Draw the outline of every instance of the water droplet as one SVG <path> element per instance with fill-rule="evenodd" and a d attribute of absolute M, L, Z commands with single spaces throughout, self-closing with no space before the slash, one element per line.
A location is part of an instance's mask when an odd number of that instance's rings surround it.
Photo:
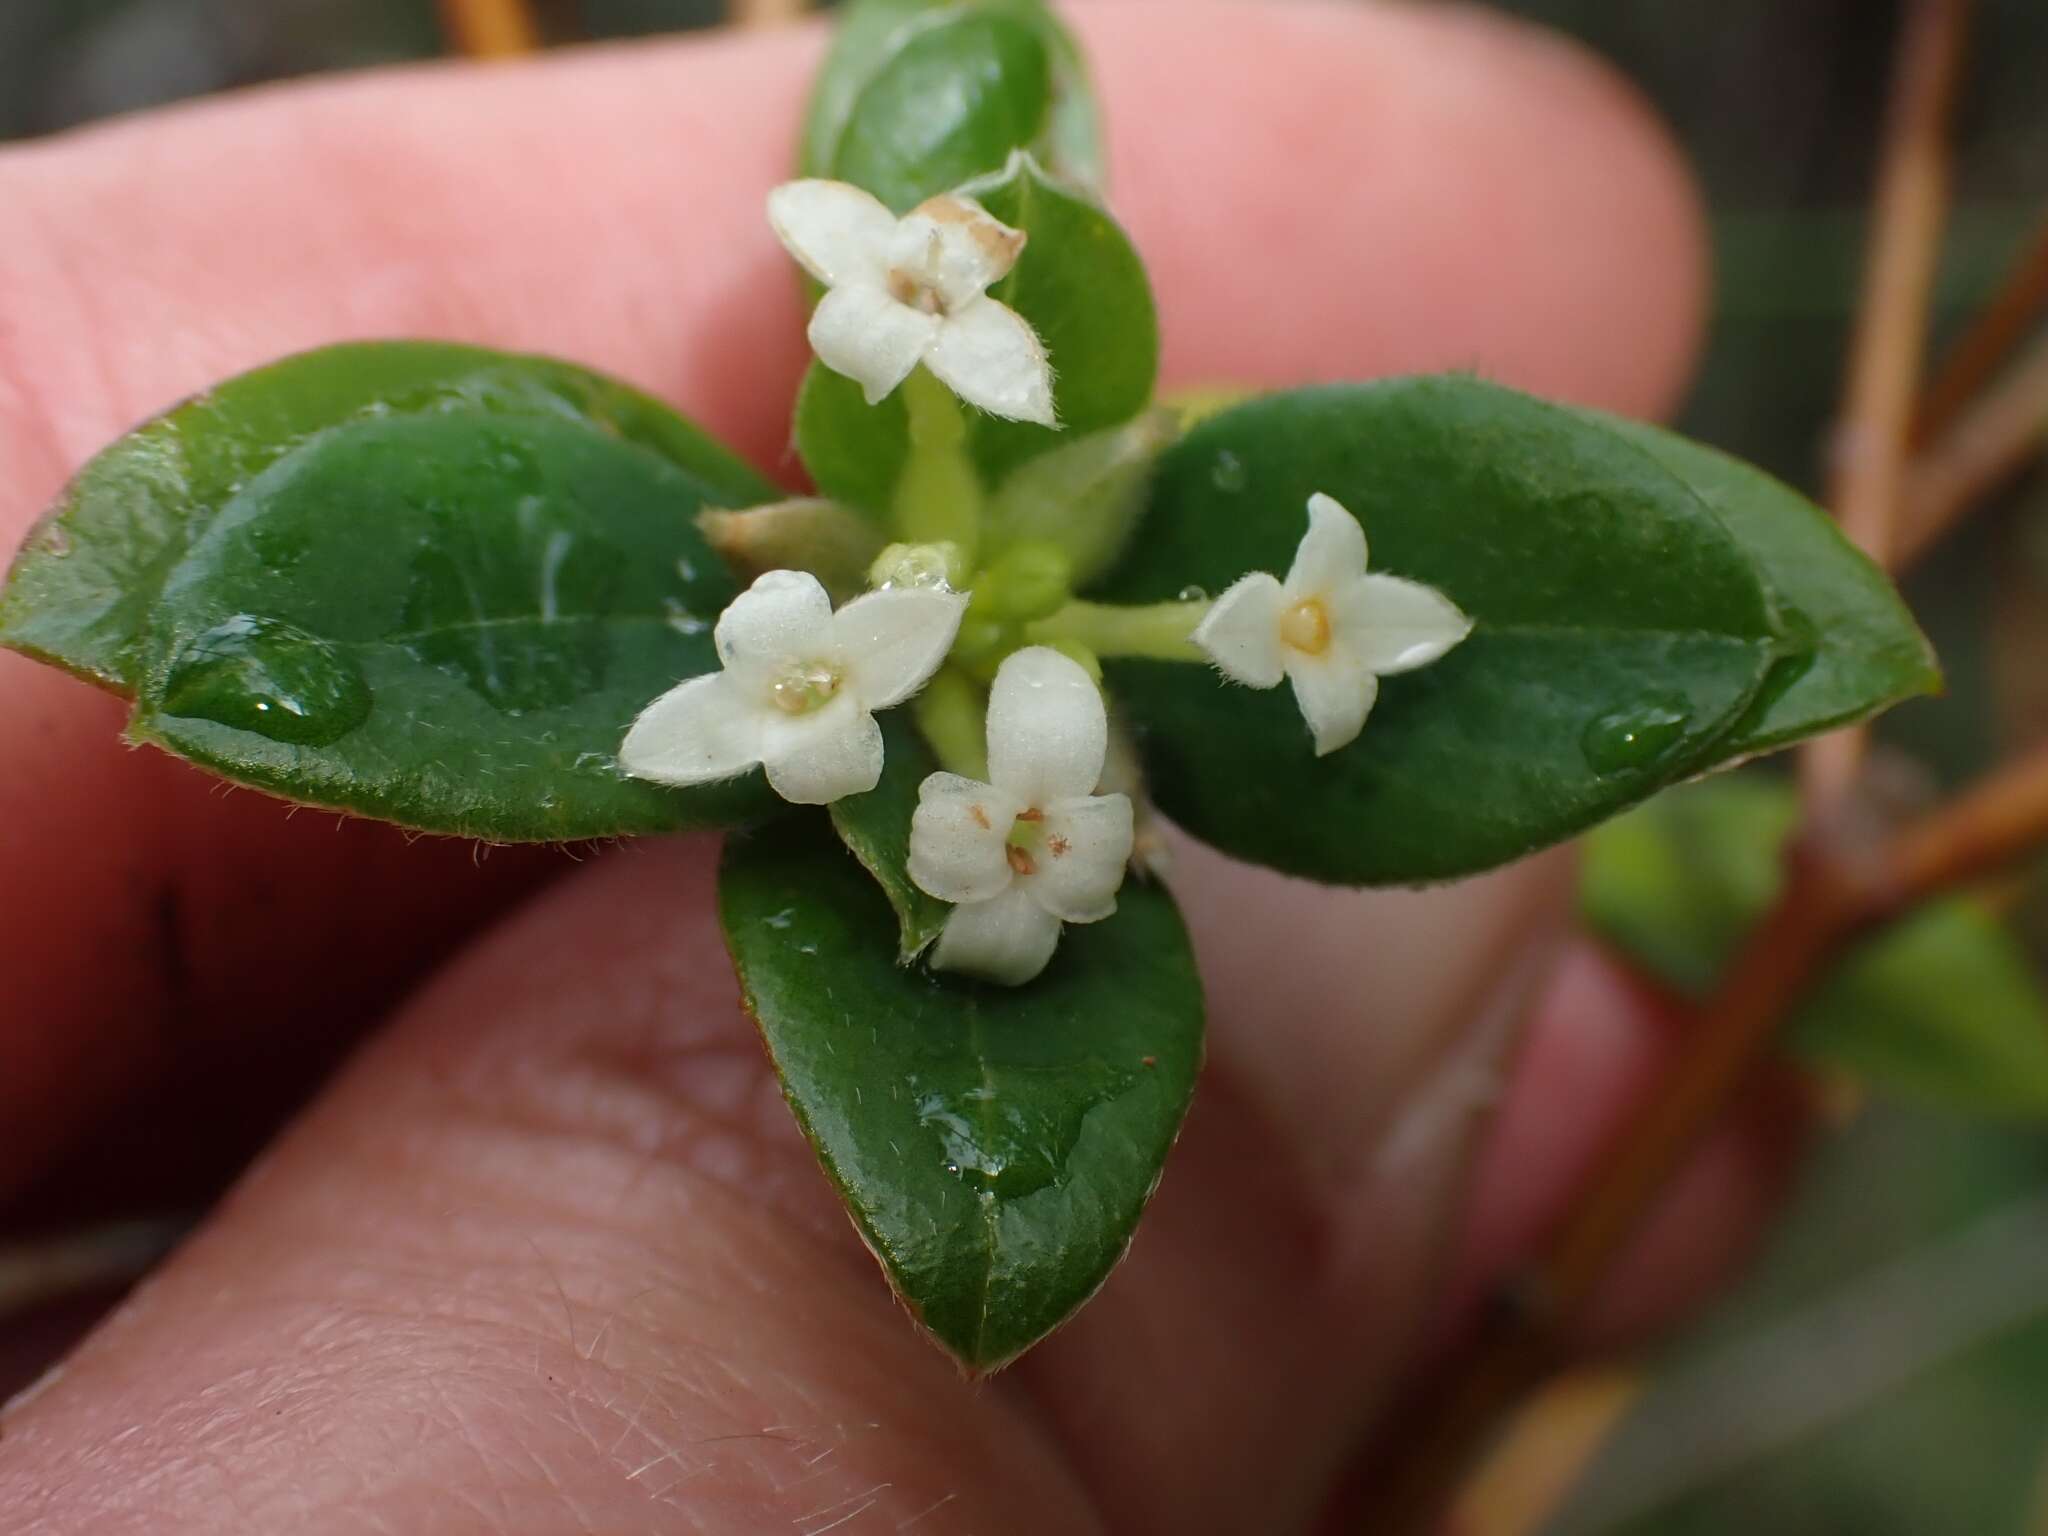
<path fill-rule="evenodd" d="M 571 765 L 572 771 L 601 773 L 610 776 L 616 776 L 616 759 L 613 753 L 592 751 L 578 752 Z"/>
<path fill-rule="evenodd" d="M 666 619 L 669 628 L 682 635 L 693 636 L 704 633 L 710 626 L 708 621 L 690 610 L 682 600 L 673 596 L 665 596 L 663 600 Z"/>
<path fill-rule="evenodd" d="M 1615 711 L 1594 719 L 1582 734 L 1582 747 L 1589 765 L 1598 773 L 1611 774 L 1648 767 L 1683 739 L 1690 715 L 1681 701 L 1670 699 Z"/>
<path fill-rule="evenodd" d="M 1198 585 L 1188 585 L 1180 589 L 1177 595 L 1177 600 L 1184 603 L 1203 602 L 1209 600 L 1209 594 L 1206 589 Z"/>
<path fill-rule="evenodd" d="M 795 917 L 795 907 L 789 907 L 772 914 L 763 920 L 768 927 L 778 930 L 787 930 L 792 924 Z"/>
<path fill-rule="evenodd" d="M 1233 452 L 1226 450 L 1219 452 L 1211 472 L 1212 483 L 1220 491 L 1233 494 L 1244 490 L 1248 481 L 1247 471 L 1241 459 Z"/>
<path fill-rule="evenodd" d="M 943 1167 L 985 1198 L 1017 1199 L 1057 1183 L 1062 1178 L 1089 1111 L 1131 1089 L 1136 1075 L 1097 1061 L 1085 1067 L 1064 1067 L 1042 1087 L 1029 1069 L 1011 1068 L 1002 1086 L 978 1086 L 958 1095 L 929 1091 L 915 1100 L 920 1123 L 938 1133 Z"/>
<path fill-rule="evenodd" d="M 315 746 L 333 742 L 358 727 L 369 715 L 372 701 L 369 687 L 353 660 L 332 643 L 279 620 L 241 613 L 189 640 L 173 658 L 158 706 L 165 715 L 209 720 L 289 744 Z"/>

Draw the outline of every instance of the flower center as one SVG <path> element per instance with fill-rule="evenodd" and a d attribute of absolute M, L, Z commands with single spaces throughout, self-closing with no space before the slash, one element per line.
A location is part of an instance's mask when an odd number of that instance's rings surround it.
<path fill-rule="evenodd" d="M 1331 636 L 1331 628 L 1327 611 L 1319 600 L 1311 599 L 1284 611 L 1280 624 L 1280 637 L 1287 646 L 1310 655 L 1320 655 L 1329 647 Z"/>
<path fill-rule="evenodd" d="M 935 286 L 915 272 L 898 267 L 890 270 L 887 281 L 888 290 L 892 298 L 905 306 L 929 315 L 943 315 L 945 311 L 942 299 Z"/>
<path fill-rule="evenodd" d="M 1037 865 L 1033 854 L 1043 835 L 1044 812 L 1036 807 L 1020 813 L 1015 819 L 1006 839 L 1006 858 L 1013 873 L 1019 876 L 1028 876 L 1035 873 Z"/>
<path fill-rule="evenodd" d="M 776 708 L 790 715 L 807 714 L 825 705 L 836 695 L 842 680 L 838 672 L 820 662 L 794 664 L 778 678 L 771 687 L 771 699 Z"/>

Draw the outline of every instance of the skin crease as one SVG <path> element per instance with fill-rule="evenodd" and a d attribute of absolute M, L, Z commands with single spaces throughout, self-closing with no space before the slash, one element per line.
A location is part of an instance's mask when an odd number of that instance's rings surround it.
<path fill-rule="evenodd" d="M 215 1087 L 155 1105 L 148 1145 L 175 1149 L 225 1101 L 271 1107 L 269 1065 L 333 1051 L 465 939 L 170 1263 L 3 1422 L 0 1500 L 19 1532 L 715 1532 L 1221 1532 L 1309 1530 L 1398 1383 L 1410 1340 L 1453 1331 L 1487 1278 L 1518 1259 L 1671 1042 L 1674 1014 L 1561 940 L 1569 869 L 1553 858 L 1429 894 L 1332 894 L 1181 846 L 1177 879 L 1211 992 L 1211 1062 L 1193 1116 L 1128 1261 L 1074 1324 L 991 1384 L 965 1383 L 892 1304 L 779 1103 L 711 921 L 712 843 L 637 844 L 565 872 L 556 855 L 471 852 L 281 808 L 116 742 L 113 702 L 15 657 L 0 658 L 0 861 L 19 892 L 1 925 L 0 1192 L 54 1179 L 168 1073 Z M 0 529 L 12 541 L 88 454 L 139 415 L 272 355 L 349 336 L 419 334 L 559 353 L 649 387 L 787 478 L 786 410 L 803 358 L 797 289 L 759 210 L 786 165 L 818 34 L 637 46 L 492 69 L 428 69 L 264 91 L 0 153 Z M 1475 11 L 1188 2 L 1165 28 L 1152 6 L 1104 3 L 1076 12 L 1109 109 L 1116 206 L 1152 266 L 1166 335 L 1165 384 L 1288 383 L 1450 365 L 1618 411 L 1660 412 L 1683 384 L 1704 293 L 1698 211 L 1682 168 L 1635 99 L 1583 54 Z M 1634 1256 L 1610 1321 L 1647 1327 L 1723 1264 L 1776 1187 L 1783 1115 L 1762 1112 L 1709 1147 Z M 1474 1149 L 1523 1019 L 1534 1024 L 1493 1139 Z"/>

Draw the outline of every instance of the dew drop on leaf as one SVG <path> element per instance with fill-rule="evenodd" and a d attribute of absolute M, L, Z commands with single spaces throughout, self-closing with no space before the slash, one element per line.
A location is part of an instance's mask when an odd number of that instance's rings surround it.
<path fill-rule="evenodd" d="M 372 701 L 369 687 L 353 660 L 331 643 L 283 621 L 240 613 L 190 639 L 172 660 L 158 707 L 165 715 L 204 719 L 294 745 L 321 746 L 347 734 L 368 719 Z"/>
<path fill-rule="evenodd" d="M 1690 715 L 1681 701 L 1665 700 L 1607 713 L 1594 719 L 1583 732 L 1582 747 L 1589 765 L 1598 773 L 1611 774 L 1647 768 L 1683 739 Z"/>
<path fill-rule="evenodd" d="M 1209 595 L 1205 588 L 1198 585 L 1190 585 L 1180 588 L 1177 594 L 1177 600 L 1186 603 L 1208 601 Z"/>
<path fill-rule="evenodd" d="M 1248 481 L 1247 471 L 1241 459 L 1233 452 L 1226 450 L 1218 453 L 1211 471 L 1211 478 L 1217 490 L 1229 493 L 1242 492 Z"/>

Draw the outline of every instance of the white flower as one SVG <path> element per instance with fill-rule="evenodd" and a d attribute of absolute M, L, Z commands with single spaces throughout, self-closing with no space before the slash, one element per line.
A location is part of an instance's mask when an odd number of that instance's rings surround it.
<path fill-rule="evenodd" d="M 934 196 L 899 221 L 882 202 L 855 186 L 826 180 L 802 180 L 777 187 L 768 198 L 768 216 L 778 238 L 803 267 L 828 288 L 809 324 L 810 343 L 825 366 L 860 383 L 871 406 L 893 392 L 920 363 L 963 399 L 997 416 L 1055 426 L 1050 364 L 1038 337 L 1024 318 L 984 292 L 1012 269 L 1027 239 L 1023 232 L 1006 227 L 968 197 Z"/>
<path fill-rule="evenodd" d="M 1361 525 L 1340 503 L 1320 492 L 1308 499 L 1309 524 L 1285 583 L 1266 573 L 1253 573 L 1236 582 L 1219 597 L 1190 637 L 1230 679 L 1261 690 L 1289 680 L 1320 757 L 1347 745 L 1359 735 L 1377 696 L 1379 677 L 1417 669 L 1438 659 L 1470 634 L 1472 621 L 1435 589 L 1396 577 L 1367 573 L 1367 544 Z"/>
<path fill-rule="evenodd" d="M 620 767 L 631 776 L 673 785 L 696 785 L 733 777 L 760 763 L 776 793 L 793 802 L 819 805 L 875 788 L 883 765 L 883 740 L 872 712 L 899 704 L 916 692 L 939 667 L 954 640 L 966 602 L 965 594 L 931 588 L 870 591 L 834 613 L 822 584 L 806 573 L 778 569 L 764 574 L 722 612 L 714 632 L 723 671 L 690 679 L 650 704 L 631 726 L 619 753 Z"/>
<path fill-rule="evenodd" d="M 990 784 L 943 772 L 925 779 L 912 823 L 908 868 L 912 880 L 930 895 L 956 904 L 933 953 L 933 966 L 1019 986 L 1040 974 L 1052 956 L 1063 922 L 1090 923 L 1111 916 L 1133 844 L 1133 804 L 1124 794 L 1094 795 L 1105 763 L 1107 715 L 1098 688 L 1079 664 L 1049 647 L 1030 647 L 1005 659 L 992 686 L 987 722 Z"/>

